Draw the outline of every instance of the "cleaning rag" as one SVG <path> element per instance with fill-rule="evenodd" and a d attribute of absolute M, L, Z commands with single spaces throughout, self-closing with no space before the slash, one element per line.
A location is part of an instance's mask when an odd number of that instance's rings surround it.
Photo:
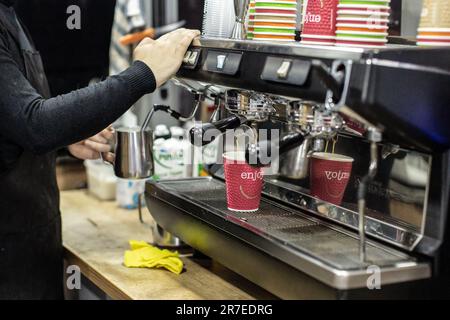
<path fill-rule="evenodd" d="M 130 240 L 129 242 L 131 250 L 125 252 L 124 261 L 125 266 L 129 268 L 164 268 L 176 274 L 180 274 L 183 269 L 183 263 L 179 257 L 178 252 L 172 252 L 166 249 L 162 250 L 148 244 L 147 242 Z"/>

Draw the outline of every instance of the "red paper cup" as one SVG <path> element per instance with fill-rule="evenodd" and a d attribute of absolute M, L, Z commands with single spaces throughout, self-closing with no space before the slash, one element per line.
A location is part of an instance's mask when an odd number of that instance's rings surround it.
<path fill-rule="evenodd" d="M 245 152 L 231 152 L 223 154 L 224 162 L 227 200 L 227 206 L 229 210 L 240 212 L 254 212 L 259 210 L 263 185 L 263 173 L 261 168 L 254 168 L 245 162 Z"/>
<path fill-rule="evenodd" d="M 354 159 L 343 155 L 324 153 L 316 153 L 312 155 L 310 178 L 311 190 L 312 196 L 336 205 L 341 205 L 351 174 Z"/>
<path fill-rule="evenodd" d="M 320 1 L 318 0 L 310 0 L 307 4 L 304 17 L 303 18 L 303 34 L 312 35 L 317 35 L 333 37 L 335 36 L 336 26 L 337 9 L 339 0 Z"/>

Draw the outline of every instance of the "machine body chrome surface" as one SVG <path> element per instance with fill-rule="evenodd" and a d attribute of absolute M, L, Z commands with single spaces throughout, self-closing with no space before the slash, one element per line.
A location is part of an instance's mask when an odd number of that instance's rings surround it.
<path fill-rule="evenodd" d="M 372 265 L 378 266 L 381 271 L 382 285 L 390 284 L 427 278 L 431 276 L 430 264 L 422 263 L 410 256 L 372 241 L 367 242 L 367 262 L 362 263 L 359 259 L 359 244 L 357 235 L 344 229 L 332 225 L 266 199 L 262 201 L 260 209 L 257 213 L 239 213 L 228 211 L 226 207 L 225 192 L 225 187 L 223 183 L 213 178 L 172 181 L 164 181 L 157 183 L 147 183 L 147 197 L 157 198 L 201 220 L 235 236 L 243 241 L 252 244 L 252 240 L 255 235 L 259 243 L 259 249 L 279 259 L 318 280 L 334 288 L 342 290 L 360 288 L 366 288 L 368 276 L 368 268 Z M 233 232 L 229 232 L 229 227 L 235 228 Z M 182 234 L 176 235 L 183 238 Z"/>
<path fill-rule="evenodd" d="M 307 45 L 299 43 L 268 42 L 252 40 L 234 40 L 214 38 L 204 38 L 200 40 L 201 47 L 235 50 L 254 51 L 270 54 L 278 54 L 293 55 L 309 57 L 316 57 L 334 59 L 344 59 L 357 60 L 363 57 L 364 52 L 365 53 L 382 50 L 389 50 L 401 48 L 408 48 L 408 46 L 400 45 L 389 45 L 385 48 L 376 50 L 370 49 L 343 47 L 321 46 Z"/>
<path fill-rule="evenodd" d="M 318 216 L 323 217 L 344 226 L 354 229 L 355 231 L 359 230 L 359 218 L 357 210 L 351 210 L 347 208 L 336 206 L 312 197 L 308 193 L 308 191 L 300 187 L 270 177 L 266 182 L 263 193 L 272 198 L 282 201 Z M 366 234 L 400 248 L 412 251 L 423 237 L 420 230 L 404 225 L 395 224 L 392 220 L 385 219 L 368 215 L 366 218 L 365 226 Z"/>

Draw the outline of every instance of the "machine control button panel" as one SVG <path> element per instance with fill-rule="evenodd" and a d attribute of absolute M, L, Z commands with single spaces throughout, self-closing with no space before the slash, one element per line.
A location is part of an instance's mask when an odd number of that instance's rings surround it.
<path fill-rule="evenodd" d="M 307 82 L 311 69 L 311 61 L 307 60 L 293 59 L 278 57 L 271 57 L 267 57 L 263 71 L 261 75 L 261 79 L 266 81 L 290 84 L 298 86 L 303 86 Z"/>
<path fill-rule="evenodd" d="M 183 63 L 186 64 L 188 63 L 190 58 L 192 54 L 192 51 L 188 50 L 185 55 L 183 59 Z"/>
<path fill-rule="evenodd" d="M 222 70 L 224 69 L 225 63 L 227 56 L 225 55 L 218 55 L 217 58 L 217 69 Z"/>
<path fill-rule="evenodd" d="M 285 60 L 281 65 L 277 71 L 277 74 L 279 78 L 283 80 L 287 79 L 290 69 L 292 65 L 292 61 L 290 60 Z"/>
<path fill-rule="evenodd" d="M 188 60 L 188 64 L 192 66 L 194 66 L 196 63 L 198 58 L 199 52 L 197 51 L 193 51 L 190 56 Z"/>
<path fill-rule="evenodd" d="M 215 50 L 209 50 L 206 59 L 206 61 L 203 67 L 203 70 L 206 71 L 228 75 L 236 75 L 240 69 L 241 61 L 242 61 L 243 53 L 239 52 L 222 52 Z"/>
<path fill-rule="evenodd" d="M 194 69 L 198 64 L 201 53 L 201 49 L 197 49 L 193 48 L 194 49 L 189 49 L 186 53 L 183 59 L 183 67 L 189 69 Z"/>

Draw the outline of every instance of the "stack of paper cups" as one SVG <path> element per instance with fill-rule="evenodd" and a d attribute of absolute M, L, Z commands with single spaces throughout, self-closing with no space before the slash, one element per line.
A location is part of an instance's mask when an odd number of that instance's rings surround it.
<path fill-rule="evenodd" d="M 252 0 L 250 4 L 249 15 L 249 25 L 247 37 L 249 39 L 275 41 L 295 41 L 295 37 L 297 14 L 297 0 Z"/>
<path fill-rule="evenodd" d="M 334 45 L 336 36 L 336 13 L 339 0 L 308 0 L 303 3 L 303 25 L 301 39 L 302 37 L 301 43 L 317 45 Z"/>
<path fill-rule="evenodd" d="M 388 27 L 390 12 L 390 0 L 340 0 L 338 5 L 336 29 L 336 45 L 341 46 L 369 48 L 377 48 L 386 46 L 388 34 Z"/>
<path fill-rule="evenodd" d="M 252 40 L 254 37 L 254 24 L 255 4 L 256 4 L 255 0 L 251 0 L 249 6 L 249 8 L 247 16 L 247 24 L 248 22 L 246 38 L 250 40 Z"/>
<path fill-rule="evenodd" d="M 218 38 L 228 38 L 231 36 L 235 23 L 236 18 L 235 13 L 233 0 L 205 0 L 204 8 L 203 29 L 203 36 L 207 37 Z"/>
<path fill-rule="evenodd" d="M 420 25 L 418 31 L 417 44 L 420 46 L 450 46 L 450 0 L 424 0 Z"/>

